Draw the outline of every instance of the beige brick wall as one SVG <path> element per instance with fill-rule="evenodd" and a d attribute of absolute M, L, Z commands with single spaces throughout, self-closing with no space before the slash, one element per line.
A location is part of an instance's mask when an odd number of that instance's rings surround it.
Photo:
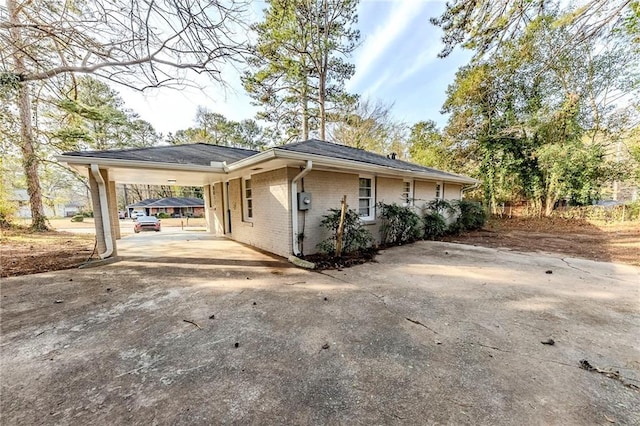
<path fill-rule="evenodd" d="M 217 183 L 204 186 L 205 215 L 207 226 L 207 230 L 215 235 L 222 236 L 224 232 L 222 193 L 222 183 Z M 211 188 L 213 187 L 213 198 Z"/>
<path fill-rule="evenodd" d="M 403 184 L 404 180 L 400 179 L 384 178 L 380 177 L 376 179 L 376 202 L 383 202 L 386 204 L 396 204 L 401 205 L 405 202 L 402 198 Z"/>
<path fill-rule="evenodd" d="M 229 196 L 232 225 L 232 232 L 228 237 L 282 256 L 289 256 L 292 252 L 292 233 L 290 213 L 290 183 L 292 178 L 301 171 L 297 168 L 284 168 L 252 175 L 253 211 L 253 221 L 247 222 L 243 220 L 242 179 L 238 178 L 229 181 Z M 354 173 L 345 173 L 313 170 L 298 183 L 298 192 L 304 191 L 312 193 L 312 208 L 305 212 L 298 212 L 298 233 L 304 232 L 305 238 L 301 247 L 304 254 L 312 254 L 317 252 L 317 244 L 329 237 L 327 231 L 320 227 L 320 223 L 330 208 L 339 208 L 342 196 L 347 194 L 347 203 L 349 207 L 357 210 L 358 200 L 359 175 Z M 224 183 L 215 183 L 215 197 L 213 201 L 213 207 L 209 207 L 208 194 L 205 200 L 208 227 L 211 231 L 219 235 L 224 235 L 224 212 L 223 187 Z M 395 203 L 402 203 L 403 178 L 375 178 L 376 202 Z M 417 207 L 421 207 L 427 201 L 435 198 L 435 182 L 423 181 L 414 181 L 413 189 Z M 460 185 L 445 185 L 445 197 L 450 198 L 459 198 Z M 380 220 L 365 224 L 367 228 L 378 242 Z M 293 202 L 293 208 L 297 210 L 297 198 Z"/>
<path fill-rule="evenodd" d="M 283 168 L 277 170 L 251 175 L 253 204 L 253 220 L 249 222 L 243 221 L 242 178 L 234 179 L 229 182 L 229 199 L 231 212 L 232 230 L 230 237 L 235 240 L 251 245 L 282 256 L 288 256 L 292 253 L 291 228 L 291 223 L 289 211 L 289 186 L 287 169 Z"/>
<path fill-rule="evenodd" d="M 436 194 L 436 182 L 432 181 L 423 181 L 416 180 L 414 183 L 414 189 L 415 207 L 422 209 L 426 203 L 434 199 Z"/>
<path fill-rule="evenodd" d="M 323 216 L 328 214 L 331 208 L 340 208 L 342 196 L 347 194 L 347 203 L 349 207 L 357 210 L 358 202 L 358 189 L 359 183 L 357 174 L 330 172 L 313 170 L 304 177 L 304 191 L 312 193 L 312 205 L 310 210 L 298 213 L 299 232 L 304 231 L 303 254 L 312 254 L 317 252 L 316 245 L 328 237 L 326 230 L 320 226 Z M 302 183 L 298 181 L 298 191 L 301 192 L 303 187 Z M 297 200 L 294 200 L 294 205 L 297 210 Z M 295 169 L 291 169 L 297 173 Z"/>
<path fill-rule="evenodd" d="M 312 209 L 308 211 L 303 220 L 303 213 L 299 211 L 299 228 L 302 232 L 304 222 L 305 226 L 304 254 L 312 254 L 317 252 L 316 245 L 327 238 L 329 234 L 320 225 L 323 216 L 327 214 L 330 208 L 339 208 L 341 197 L 347 194 L 347 203 L 349 207 L 357 210 L 358 202 L 358 174 L 329 172 L 313 170 L 304 179 L 304 186 L 306 191 L 312 193 Z M 375 183 L 376 203 L 380 202 L 402 204 L 403 178 L 395 178 L 377 177 Z M 427 202 L 435 198 L 436 182 L 413 180 L 413 195 L 416 200 L 415 205 L 418 211 Z M 459 199 L 460 185 L 445 185 L 445 198 L 450 199 Z M 379 231 L 380 219 L 365 225 L 379 243 L 380 235 Z M 297 190 L 302 191 L 300 183 Z"/>
<path fill-rule="evenodd" d="M 428 202 L 434 199 L 436 194 L 436 186 L 439 182 L 431 181 L 416 181 L 414 183 L 414 192 L 416 200 L 416 207 L 423 207 Z M 444 189 L 444 198 L 447 200 L 456 200 L 460 199 L 460 191 L 462 186 L 458 184 L 444 182 L 440 182 L 442 192 Z"/>
<path fill-rule="evenodd" d="M 457 184 L 449 183 L 445 183 L 444 186 L 444 198 L 447 200 L 457 200 L 461 198 L 461 193 L 460 193 L 462 186 Z"/>

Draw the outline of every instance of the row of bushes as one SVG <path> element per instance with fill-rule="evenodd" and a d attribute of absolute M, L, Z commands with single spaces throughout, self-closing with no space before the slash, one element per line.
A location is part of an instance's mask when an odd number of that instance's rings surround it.
<path fill-rule="evenodd" d="M 446 235 L 454 235 L 465 231 L 480 229 L 486 222 L 486 213 L 479 203 L 463 200 L 449 201 L 437 199 L 426 204 L 421 210 L 421 214 L 412 208 L 393 204 L 377 203 L 381 224 L 380 228 L 381 244 L 385 246 L 405 244 L 421 239 L 433 240 Z M 364 227 L 356 211 L 349 209 L 345 215 L 343 237 L 343 253 L 348 254 L 365 250 L 373 244 L 374 239 L 370 232 Z M 337 209 L 330 209 L 330 213 L 324 217 L 320 225 L 330 231 L 331 237 L 316 246 L 320 252 L 331 256 L 335 255 L 337 237 L 341 211 Z"/>

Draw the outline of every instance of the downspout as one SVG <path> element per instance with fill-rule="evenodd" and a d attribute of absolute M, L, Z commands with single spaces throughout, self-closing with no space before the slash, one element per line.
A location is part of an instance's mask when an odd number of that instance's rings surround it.
<path fill-rule="evenodd" d="M 468 187 L 464 188 L 466 187 L 461 188 L 461 198 L 464 198 L 464 192 L 470 191 L 475 189 L 478 188 L 479 184 L 479 182 L 477 182 L 472 185 Z"/>
<path fill-rule="evenodd" d="M 298 174 L 292 179 L 291 186 L 291 212 L 292 234 L 292 243 L 294 257 L 300 255 L 298 240 L 298 219 L 297 196 L 297 182 L 311 171 L 313 165 L 311 160 L 307 160 L 305 168 Z"/>
<path fill-rule="evenodd" d="M 113 243 L 110 220 L 105 182 L 99 170 L 98 165 L 94 164 L 91 164 L 91 172 L 98 186 L 98 190 L 100 202 L 100 207 L 102 219 L 102 225 L 106 248 L 106 252 L 98 254 L 100 258 L 103 259 L 110 257 L 113 253 Z"/>

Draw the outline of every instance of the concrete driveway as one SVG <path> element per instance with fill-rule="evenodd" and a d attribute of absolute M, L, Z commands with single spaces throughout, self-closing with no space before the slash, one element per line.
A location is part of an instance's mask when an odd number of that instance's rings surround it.
<path fill-rule="evenodd" d="M 151 253 L 129 236 L 119 245 L 124 261 L 100 267 L 13 278 L 2 280 L 1 413 L 3 424 L 220 424 L 640 424 L 640 393 L 632 387 L 640 384 L 640 268 L 442 243 L 423 242 L 384 251 L 374 263 L 322 274 L 293 268 L 283 261 L 229 241 L 187 234 L 182 239 L 166 235 L 165 253 Z M 586 371 L 578 367 L 583 358 L 596 367 L 619 370 L 619 376 Z M 554 346 L 540 344 L 550 338 L 556 341 Z M 140 238 L 155 238 L 152 232 Z"/>

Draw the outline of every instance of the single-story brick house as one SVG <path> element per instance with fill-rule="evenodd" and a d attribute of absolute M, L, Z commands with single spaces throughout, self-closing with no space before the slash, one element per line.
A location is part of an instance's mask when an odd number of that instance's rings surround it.
<path fill-rule="evenodd" d="M 208 231 L 283 256 L 300 253 L 298 235 L 304 233 L 305 254 L 313 253 L 317 244 L 327 236 L 319 223 L 330 208 L 339 208 L 342 196 L 346 194 L 349 207 L 358 210 L 362 219 L 375 237 L 379 235 L 376 202 L 413 204 L 418 207 L 435 198 L 460 199 L 464 190 L 478 184 L 475 179 L 395 159 L 395 155 L 384 156 L 363 150 L 318 140 L 309 140 L 271 148 L 261 152 L 237 148 L 205 144 L 196 144 L 109 151 L 68 152 L 57 158 L 89 176 L 96 221 L 96 233 L 102 258 L 115 255 L 115 239 L 119 238 L 115 189 L 115 183 L 203 186 L 205 213 Z"/>
<path fill-rule="evenodd" d="M 187 197 L 167 197 L 158 199 L 146 199 L 139 202 L 127 205 L 128 218 L 135 211 L 139 211 L 143 212 L 147 215 L 156 215 L 160 213 L 165 213 L 171 216 L 180 217 L 203 217 L 205 213 L 204 210 L 204 200 L 199 198 Z"/>

